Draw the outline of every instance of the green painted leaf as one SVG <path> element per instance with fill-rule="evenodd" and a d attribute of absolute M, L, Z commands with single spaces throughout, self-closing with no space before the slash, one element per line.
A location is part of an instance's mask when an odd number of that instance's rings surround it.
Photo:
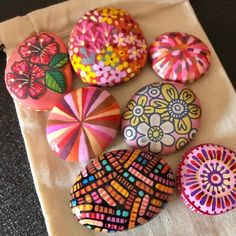
<path fill-rule="evenodd" d="M 45 78 L 45 82 L 48 88 L 56 92 L 60 93 L 64 93 L 64 92 L 66 89 L 66 85 L 65 78 L 63 73 L 59 71 L 47 71 L 46 74 Z"/>
<path fill-rule="evenodd" d="M 68 54 L 66 53 L 58 53 L 60 54 L 56 54 L 52 59 L 49 65 L 52 68 L 60 68 L 64 66 L 68 61 Z"/>

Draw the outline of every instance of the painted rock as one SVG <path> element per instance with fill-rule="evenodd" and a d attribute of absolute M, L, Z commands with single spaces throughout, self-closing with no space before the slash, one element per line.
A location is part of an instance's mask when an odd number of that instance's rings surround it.
<path fill-rule="evenodd" d="M 170 82 L 156 82 L 144 87 L 136 93 L 128 103 L 125 110 L 122 121 L 122 132 L 127 144 L 132 147 L 155 153 L 164 154 L 168 154 L 178 150 L 186 145 L 193 139 L 199 128 L 201 115 L 200 102 L 196 95 L 188 88 L 182 84 Z"/>
<path fill-rule="evenodd" d="M 66 46 L 65 45 L 62 40 L 52 33 L 39 33 L 31 36 L 23 42 L 19 44 L 15 51 L 11 54 L 8 60 L 5 73 L 5 80 L 8 91 L 15 100 L 23 105 L 36 110 L 48 110 L 52 108 L 54 104 L 60 100 L 64 95 L 66 93 L 70 92 L 72 88 L 72 73 Z"/>
<path fill-rule="evenodd" d="M 70 203 L 73 213 L 80 223 L 90 229 L 103 232 L 111 232 L 131 229 L 137 226 L 145 223 L 157 215 L 162 209 L 173 192 L 174 185 L 173 174 L 171 169 L 167 163 L 155 154 L 147 153 L 137 150 L 133 151 L 123 150 L 117 150 L 103 154 L 96 158 L 85 168 L 81 172 L 72 188 Z"/>
<path fill-rule="evenodd" d="M 136 21 L 125 11 L 120 9 L 106 8 L 98 8 L 88 12 L 77 22 L 72 31 L 69 43 L 69 51 L 70 57 L 74 70 L 82 80 L 82 81 L 91 85 L 106 86 L 111 86 L 131 79 L 144 67 L 147 57 L 147 45 L 142 31 Z"/>
<path fill-rule="evenodd" d="M 177 176 L 178 186 L 182 199 L 188 208 L 200 214 L 213 215 L 224 213 L 236 207 L 236 153 L 225 147 L 213 144 L 203 144 L 189 150 L 183 157 L 180 163 Z"/>
<path fill-rule="evenodd" d="M 202 77 L 207 71 L 209 69 L 211 58 L 210 52 L 206 44 L 205 44 L 199 39 L 192 35 L 184 33 L 174 32 L 163 34 L 157 37 L 150 47 L 150 55 L 153 69 L 157 74 L 160 77 L 164 80 L 169 80 L 179 82 L 181 83 L 192 82 Z"/>
<path fill-rule="evenodd" d="M 93 87 L 89 87 L 85 88 L 81 88 L 66 95 L 52 110 L 49 116 L 46 132 L 47 134 L 47 139 L 52 149 L 56 154 L 58 156 L 64 160 L 75 162 L 85 162 L 103 152 L 108 145 L 113 141 L 117 133 L 118 128 L 120 124 L 120 108 L 117 102 L 109 92 Z"/>

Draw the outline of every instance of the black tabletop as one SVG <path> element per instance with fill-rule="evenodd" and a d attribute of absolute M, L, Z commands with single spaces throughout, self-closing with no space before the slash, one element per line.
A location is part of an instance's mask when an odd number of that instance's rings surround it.
<path fill-rule="evenodd" d="M 44 219 L 42 213 L 36 193 L 24 145 L 20 131 L 16 114 L 12 99 L 6 90 L 4 82 L 4 74 L 6 55 L 0 51 L 0 145 L 0 235 L 9 236 L 37 235 L 42 236 L 47 235 Z M 191 3 L 200 21 L 215 49 L 223 65 L 235 88 L 236 88 L 236 79 L 235 60 L 234 56 L 236 53 L 236 13 L 235 15 L 236 4 L 236 0 L 218 0 L 206 1 L 190 0 Z M 18 15 L 23 15 L 35 9 L 41 8 L 53 4 L 63 2 L 59 0 L 26 0 L 22 1 L 16 0 L 0 0 L 0 22 L 11 18 Z"/>

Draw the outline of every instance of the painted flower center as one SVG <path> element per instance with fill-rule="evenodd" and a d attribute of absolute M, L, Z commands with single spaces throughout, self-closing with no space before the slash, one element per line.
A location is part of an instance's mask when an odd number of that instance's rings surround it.
<path fill-rule="evenodd" d="M 138 105 L 139 106 L 135 106 L 133 110 L 133 112 L 134 116 L 142 116 L 144 112 L 144 108 L 142 106 Z"/>
<path fill-rule="evenodd" d="M 179 99 L 178 99 L 171 101 L 168 105 L 168 111 L 169 113 L 173 118 L 180 119 L 184 117 L 188 114 L 188 107 L 187 103 L 183 100 Z"/>
<path fill-rule="evenodd" d="M 158 126 L 152 126 L 154 127 L 150 127 L 147 133 L 149 139 L 154 142 L 158 142 L 159 141 L 163 138 L 164 134 L 162 129 Z"/>

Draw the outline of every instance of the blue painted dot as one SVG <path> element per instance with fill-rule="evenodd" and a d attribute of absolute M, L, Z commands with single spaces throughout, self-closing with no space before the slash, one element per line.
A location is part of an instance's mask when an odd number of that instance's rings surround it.
<path fill-rule="evenodd" d="M 131 176 L 130 175 L 129 179 L 132 183 L 133 182 L 136 180 Z"/>
<path fill-rule="evenodd" d="M 146 165 L 147 164 L 147 160 L 144 159 L 142 162 L 143 165 Z"/>
<path fill-rule="evenodd" d="M 90 182 L 94 180 L 94 176 L 89 176 L 89 180 Z"/>
<path fill-rule="evenodd" d="M 107 160 L 103 160 L 102 163 L 102 165 L 106 165 L 107 164 Z"/>
<path fill-rule="evenodd" d="M 128 172 L 124 172 L 123 175 L 124 177 L 128 177 L 129 175 L 129 173 Z"/>
<path fill-rule="evenodd" d="M 117 210 L 116 213 L 117 216 L 120 216 L 121 215 L 121 211 L 119 210 Z"/>
<path fill-rule="evenodd" d="M 111 171 L 112 170 L 110 166 L 108 165 L 105 167 L 107 171 Z"/>
<path fill-rule="evenodd" d="M 142 161 L 142 157 L 138 157 L 137 161 L 140 162 Z"/>
<path fill-rule="evenodd" d="M 76 200 L 72 200 L 71 203 L 72 207 L 78 206 L 77 205 L 77 201 Z"/>
<path fill-rule="evenodd" d="M 88 183 L 88 179 L 84 179 L 82 182 L 84 183 L 82 184 L 87 184 Z"/>
<path fill-rule="evenodd" d="M 129 213 L 128 211 L 123 211 L 122 214 L 123 217 L 128 217 Z"/>
<path fill-rule="evenodd" d="M 138 193 L 140 197 L 143 197 L 144 196 L 144 192 L 140 190 Z"/>
<path fill-rule="evenodd" d="M 161 165 L 163 164 L 158 164 L 157 168 L 160 170 L 161 170 L 163 166 Z"/>

